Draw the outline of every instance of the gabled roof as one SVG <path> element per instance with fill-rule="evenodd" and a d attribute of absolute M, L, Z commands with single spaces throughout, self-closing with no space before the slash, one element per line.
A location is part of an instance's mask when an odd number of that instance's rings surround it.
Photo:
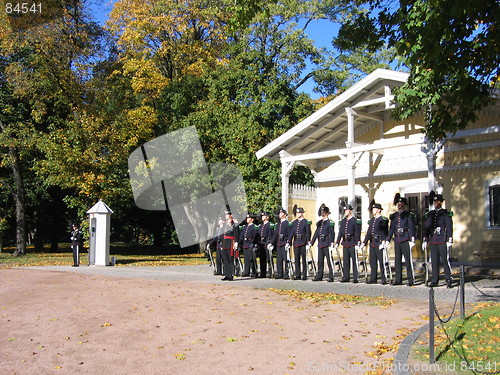
<path fill-rule="evenodd" d="M 322 151 L 344 148 L 347 137 L 347 119 L 346 108 L 352 108 L 356 113 L 355 133 L 356 137 L 365 132 L 388 117 L 388 113 L 393 107 L 391 90 L 395 87 L 405 83 L 409 75 L 406 73 L 383 69 L 377 69 L 331 101 L 263 148 L 256 152 L 257 159 L 263 158 L 278 159 L 281 149 L 292 155 L 298 155 Z"/>

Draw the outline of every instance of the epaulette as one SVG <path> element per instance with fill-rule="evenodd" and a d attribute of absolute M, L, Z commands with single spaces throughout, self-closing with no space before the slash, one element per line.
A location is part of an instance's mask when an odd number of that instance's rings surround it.
<path fill-rule="evenodd" d="M 276 225 L 277 224 L 271 223 L 270 222 L 270 227 L 271 229 L 275 229 Z"/>
<path fill-rule="evenodd" d="M 387 221 L 389 220 L 387 217 L 383 216 L 382 215 L 382 220 Z"/>
<path fill-rule="evenodd" d="M 428 215 L 429 217 L 430 211 L 427 211 L 424 215 L 424 218 L 427 219 Z"/>
<path fill-rule="evenodd" d="M 451 217 L 454 215 L 452 210 L 446 210 L 448 211 L 448 215 Z"/>
<path fill-rule="evenodd" d="M 391 221 L 394 220 L 395 214 L 396 213 L 392 213 L 390 216 L 390 219 Z"/>
<path fill-rule="evenodd" d="M 307 219 L 307 224 L 310 225 L 312 224 L 312 221 L 308 220 Z"/>
<path fill-rule="evenodd" d="M 335 223 L 331 220 L 330 221 L 330 226 L 335 227 Z"/>
<path fill-rule="evenodd" d="M 289 220 L 288 224 L 291 228 L 293 226 L 293 222 L 290 222 Z"/>
<path fill-rule="evenodd" d="M 416 214 L 412 212 L 410 212 L 410 216 L 415 220 L 416 218 Z"/>
<path fill-rule="evenodd" d="M 338 225 L 341 226 L 342 221 L 340 221 L 339 220 Z"/>
<path fill-rule="evenodd" d="M 358 224 L 362 224 L 362 220 L 358 219 L 356 219 Z"/>
<path fill-rule="evenodd" d="M 260 225 L 255 225 L 254 223 L 256 230 L 260 230 Z"/>

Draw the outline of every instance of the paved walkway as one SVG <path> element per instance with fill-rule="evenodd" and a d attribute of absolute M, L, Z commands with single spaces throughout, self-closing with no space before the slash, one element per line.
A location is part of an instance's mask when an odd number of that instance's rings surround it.
<path fill-rule="evenodd" d="M 319 282 L 296 280 L 259 279 L 238 277 L 231 282 L 221 280 L 222 276 L 214 276 L 211 268 L 207 265 L 192 266 L 140 267 L 109 267 L 87 266 L 73 267 L 67 266 L 29 267 L 36 269 L 94 275 L 124 277 L 129 278 L 163 280 L 192 281 L 213 284 L 221 284 L 230 283 L 260 289 L 272 288 L 288 290 L 292 289 L 309 292 L 335 293 L 339 294 L 360 295 L 370 297 L 384 297 L 397 299 L 428 300 L 429 296 L 429 288 L 422 284 L 411 287 L 405 285 L 399 286 L 358 283 L 340 283 L 338 276 L 332 284 L 325 281 Z M 465 292 L 465 303 L 492 301 L 500 301 L 500 280 L 484 279 L 478 281 L 466 283 Z M 459 288 L 455 287 L 451 289 L 446 288 L 441 280 L 440 287 L 434 288 L 435 301 L 454 302 L 457 297 Z"/>

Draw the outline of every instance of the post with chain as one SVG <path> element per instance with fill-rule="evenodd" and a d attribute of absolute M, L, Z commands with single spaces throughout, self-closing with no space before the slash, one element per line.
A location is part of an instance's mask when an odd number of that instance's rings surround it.
<path fill-rule="evenodd" d="M 430 365 L 435 363 L 434 348 L 434 290 L 431 286 L 429 289 L 429 361 Z"/>
<path fill-rule="evenodd" d="M 462 264 L 460 267 L 460 316 L 462 320 L 465 319 L 465 275 L 464 277 L 465 271 L 465 266 Z"/>

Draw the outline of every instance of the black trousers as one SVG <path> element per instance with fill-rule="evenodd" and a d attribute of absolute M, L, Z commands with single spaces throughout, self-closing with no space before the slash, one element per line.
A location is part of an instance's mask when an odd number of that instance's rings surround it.
<path fill-rule="evenodd" d="M 352 261 L 353 268 L 353 280 L 358 282 L 358 261 L 356 247 L 354 246 L 347 247 L 343 246 L 343 269 L 344 273 L 343 278 L 344 281 L 350 281 L 350 265 Z"/>
<path fill-rule="evenodd" d="M 294 247 L 295 265 L 295 279 L 296 279 L 305 278 L 307 277 L 307 263 L 306 246 L 304 245 L 302 246 Z M 300 265 L 302 259 L 302 276 L 301 274 Z"/>
<path fill-rule="evenodd" d="M 374 247 L 370 246 L 369 254 L 370 270 L 371 268 L 370 281 L 372 283 L 377 283 L 377 267 L 379 267 L 381 272 L 381 281 L 385 283 L 387 279 L 385 268 L 384 255 L 384 250 L 379 248 L 378 246 Z"/>
<path fill-rule="evenodd" d="M 287 261 L 287 252 L 284 245 L 282 246 L 278 246 L 277 248 L 277 252 L 276 256 L 277 262 L 276 264 L 277 268 L 277 277 L 280 278 L 282 277 L 287 278 L 289 277 L 289 265 Z"/>
<path fill-rule="evenodd" d="M 75 245 L 71 245 L 73 256 L 73 265 L 75 266 L 79 266 L 79 250 L 80 246 L 77 244 Z"/>
<path fill-rule="evenodd" d="M 219 247 L 217 247 L 216 250 L 216 257 L 215 261 L 216 267 L 216 274 L 222 274 L 222 254 L 223 250 Z"/>
<path fill-rule="evenodd" d="M 448 283 L 452 281 L 451 274 L 451 267 L 449 261 L 449 255 L 447 247 L 445 243 L 441 244 L 429 244 L 431 258 L 432 270 L 431 283 L 438 283 L 439 277 L 440 265 L 443 265 L 445 279 Z"/>
<path fill-rule="evenodd" d="M 333 268 L 330 255 L 329 248 L 330 247 L 321 247 L 323 248 L 318 248 L 318 273 L 317 277 L 318 279 L 322 279 L 323 278 L 324 268 L 324 258 L 326 257 L 329 269 L 329 279 L 333 280 L 334 276 L 333 272 Z"/>
<path fill-rule="evenodd" d="M 407 278 L 409 283 L 414 283 L 414 275 L 413 264 L 410 246 L 408 241 L 400 243 L 398 242 L 394 242 L 395 254 L 395 268 L 396 276 L 395 281 L 397 284 L 402 283 L 402 258 L 404 257 L 407 273 Z"/>
<path fill-rule="evenodd" d="M 230 255 L 230 249 L 222 249 L 221 253 L 222 257 L 223 267 L 224 276 L 230 279 L 232 279 L 234 274 L 234 257 Z"/>
<path fill-rule="evenodd" d="M 245 248 L 243 249 L 244 255 L 244 275 L 250 275 L 257 276 L 256 257 L 255 259 L 256 254 L 252 248 Z"/>

